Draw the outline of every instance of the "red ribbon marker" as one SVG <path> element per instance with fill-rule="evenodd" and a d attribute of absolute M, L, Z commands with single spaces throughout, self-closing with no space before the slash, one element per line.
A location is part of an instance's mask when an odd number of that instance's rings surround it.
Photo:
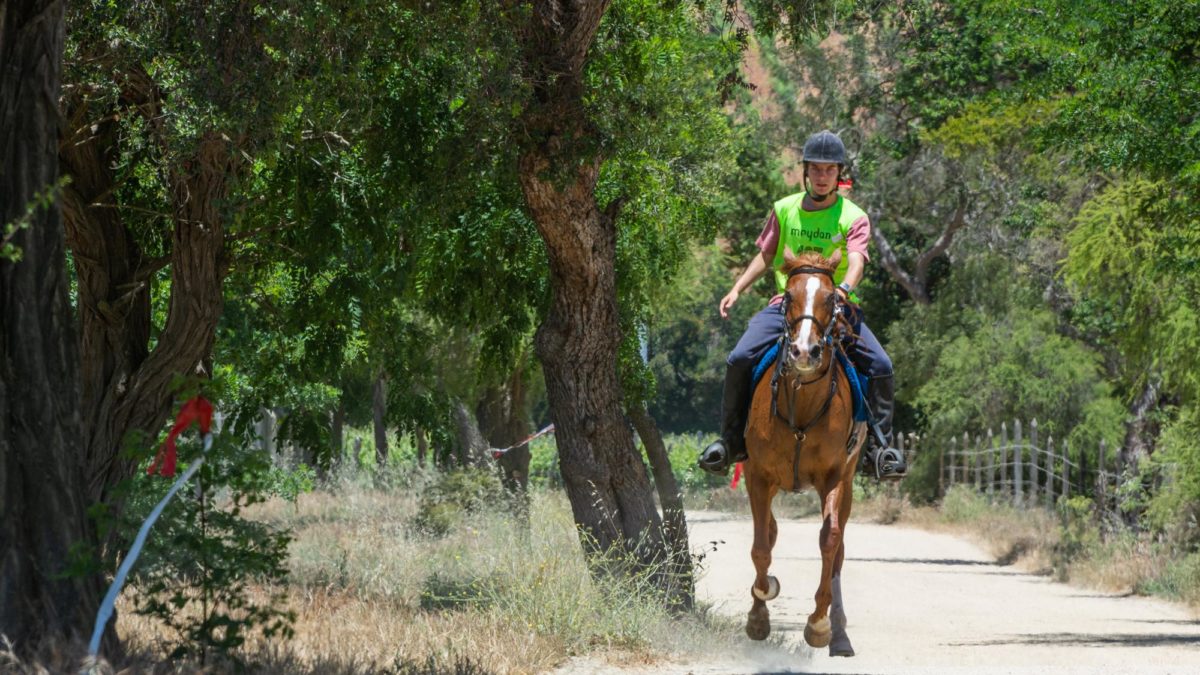
<path fill-rule="evenodd" d="M 743 471 L 743 462 L 738 462 L 735 466 L 734 474 L 730 484 L 730 488 L 736 490 Z"/>
<path fill-rule="evenodd" d="M 550 425 L 510 447 L 501 449 L 493 448 L 491 452 L 493 459 L 499 460 L 503 455 L 509 451 L 519 447 L 545 434 L 554 432 L 554 424 Z"/>
<path fill-rule="evenodd" d="M 153 475 L 157 474 L 168 477 L 173 477 L 176 471 L 177 457 L 175 439 L 189 426 L 194 422 L 198 423 L 201 433 L 208 434 L 210 429 L 213 411 L 212 404 L 202 397 L 198 396 L 188 401 L 182 406 L 174 424 L 158 453 L 147 471 L 147 475 Z"/>

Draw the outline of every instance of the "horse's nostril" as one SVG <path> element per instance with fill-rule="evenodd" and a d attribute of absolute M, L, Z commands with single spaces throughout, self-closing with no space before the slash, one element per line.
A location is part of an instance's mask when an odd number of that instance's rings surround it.
<path fill-rule="evenodd" d="M 821 345 L 817 345 L 812 347 L 809 351 L 810 357 L 815 360 L 820 360 L 822 351 Z"/>

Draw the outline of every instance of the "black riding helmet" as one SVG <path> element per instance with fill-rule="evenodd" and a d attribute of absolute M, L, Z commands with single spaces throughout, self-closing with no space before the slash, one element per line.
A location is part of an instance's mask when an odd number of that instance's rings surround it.
<path fill-rule="evenodd" d="M 829 163 L 836 163 L 839 167 L 839 183 L 846 165 L 846 152 L 845 145 L 837 135 L 830 130 L 826 129 L 813 134 L 806 141 L 803 150 L 804 173 L 803 178 L 806 191 L 811 189 L 808 183 L 808 166 L 810 162 Z M 828 195 L 812 195 L 818 202 L 824 200 Z M 835 186 L 833 192 L 838 191 Z"/>
<path fill-rule="evenodd" d="M 822 130 L 810 136 L 805 143 L 803 150 L 803 162 L 835 163 L 844 166 L 846 162 L 846 149 L 840 138 L 830 130 Z"/>

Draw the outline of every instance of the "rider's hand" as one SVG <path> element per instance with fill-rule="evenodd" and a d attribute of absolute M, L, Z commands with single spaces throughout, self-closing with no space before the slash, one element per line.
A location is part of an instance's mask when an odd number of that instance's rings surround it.
<path fill-rule="evenodd" d="M 728 309 L 734 305 L 739 297 L 739 292 L 735 287 L 720 300 L 719 309 L 720 316 L 724 319 L 728 319 Z"/>
<path fill-rule="evenodd" d="M 843 303 L 849 303 L 848 292 L 844 289 L 839 286 L 835 287 L 837 292 L 839 295 Z"/>

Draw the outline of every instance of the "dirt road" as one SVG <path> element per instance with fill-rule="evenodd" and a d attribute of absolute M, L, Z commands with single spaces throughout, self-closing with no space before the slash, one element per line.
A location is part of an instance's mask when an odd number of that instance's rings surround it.
<path fill-rule="evenodd" d="M 1156 673 L 1200 674 L 1200 621 L 1183 607 L 1145 598 L 1116 596 L 1069 586 L 1000 565 L 973 544 L 953 536 L 912 529 L 851 521 L 846 531 L 847 558 L 842 578 L 849 634 L 857 654 L 850 658 L 830 658 L 825 650 L 802 649 L 791 655 L 744 640 L 744 647 L 721 662 L 659 664 L 644 671 L 658 675 L 670 673 L 938 673 L 989 674 L 1012 673 Z M 714 604 L 718 613 L 743 619 L 751 604 L 749 590 L 755 573 L 749 558 L 751 527 L 748 517 L 705 512 L 689 514 L 692 547 L 723 540 L 705 561 L 706 571 L 698 587 L 698 597 Z M 773 629 L 792 645 L 803 644 L 802 631 L 808 613 L 812 611 L 820 564 L 817 542 L 819 523 L 815 520 L 781 521 L 772 570 L 783 586 L 779 598 L 769 603 Z"/>

